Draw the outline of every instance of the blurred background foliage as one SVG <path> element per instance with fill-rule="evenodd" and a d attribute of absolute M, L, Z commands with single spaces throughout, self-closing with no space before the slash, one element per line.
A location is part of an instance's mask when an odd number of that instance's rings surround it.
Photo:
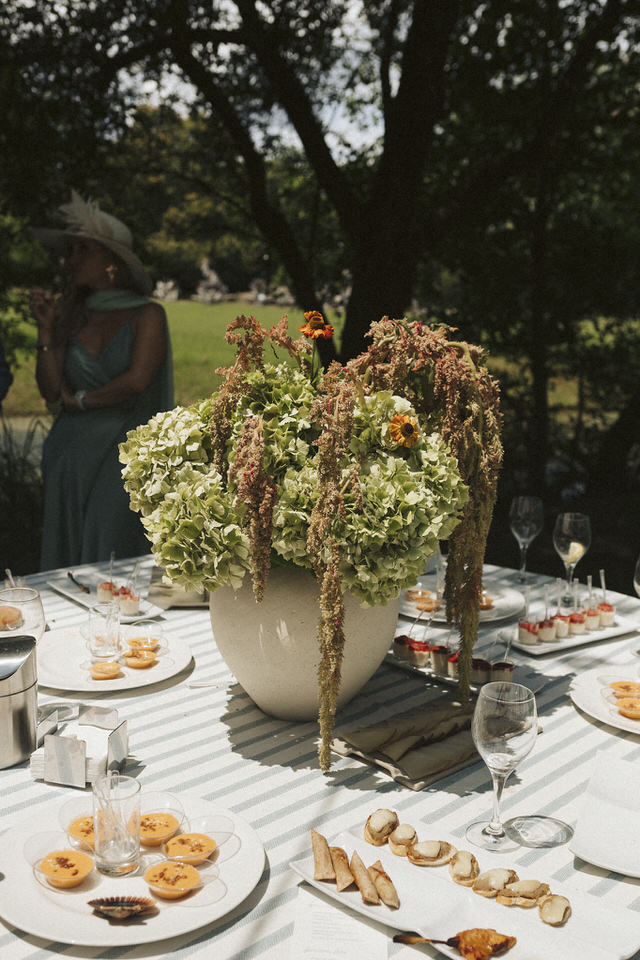
<path fill-rule="evenodd" d="M 21 290 L 36 284 L 55 286 L 55 265 L 30 236 L 29 225 L 56 223 L 56 209 L 74 187 L 126 221 L 156 281 L 171 282 L 182 301 L 197 294 L 206 261 L 232 300 L 260 290 L 264 299 L 287 287 L 298 307 L 335 309 L 342 325 L 341 358 L 361 350 L 367 325 L 384 313 L 443 320 L 486 348 L 503 393 L 506 457 L 490 550 L 506 559 L 508 499 L 517 492 L 540 492 L 551 514 L 568 504 L 604 515 L 602 543 L 631 554 L 640 548 L 640 320 L 640 28 L 633 0 L 531 0 L 437 3 L 414 0 L 232 2 L 203 5 L 193 0 L 112 0 L 108 3 L 6 0 L 0 9 L 0 153 L 0 324 L 11 363 L 26 364 L 34 341 Z M 203 319 L 199 335 L 203 353 L 189 384 L 206 391 L 218 353 L 219 325 Z M 549 564 L 533 544 L 532 563 Z M 9 394 L 4 412 L 34 412 L 16 409 Z"/>

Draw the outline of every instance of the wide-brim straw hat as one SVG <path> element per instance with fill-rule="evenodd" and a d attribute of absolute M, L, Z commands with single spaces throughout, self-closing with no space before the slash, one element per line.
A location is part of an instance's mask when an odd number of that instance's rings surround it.
<path fill-rule="evenodd" d="M 35 237 L 47 246 L 59 253 L 64 253 L 65 242 L 74 237 L 92 239 L 117 255 L 128 269 L 136 291 L 148 296 L 153 288 L 152 279 L 132 249 L 132 236 L 128 227 L 117 218 L 101 210 L 97 204 L 83 199 L 76 191 L 72 189 L 70 202 L 58 208 L 67 223 L 66 229 L 35 228 L 33 232 Z"/>

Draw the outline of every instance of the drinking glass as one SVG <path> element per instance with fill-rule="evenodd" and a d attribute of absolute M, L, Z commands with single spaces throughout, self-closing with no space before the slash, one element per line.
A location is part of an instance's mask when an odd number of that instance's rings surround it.
<path fill-rule="evenodd" d="M 87 645 L 93 661 L 110 661 L 118 658 L 120 650 L 120 631 L 119 610 L 117 604 L 113 601 L 106 603 L 97 603 L 90 608 L 88 628 Z"/>
<path fill-rule="evenodd" d="M 526 556 L 528 547 L 543 528 L 543 506 L 542 501 L 539 497 L 531 496 L 520 496 L 512 498 L 509 515 L 511 531 L 520 547 L 520 566 L 518 576 L 520 582 L 526 582 Z"/>
<path fill-rule="evenodd" d="M 634 588 L 636 593 L 640 598 L 640 556 L 639 556 L 635 567 L 634 574 Z"/>
<path fill-rule="evenodd" d="M 467 827 L 466 836 L 471 843 L 488 850 L 500 851 L 513 849 L 514 843 L 507 836 L 500 817 L 499 805 L 504 786 L 508 777 L 533 748 L 537 734 L 537 713 L 535 697 L 532 691 L 521 684 L 504 681 L 486 683 L 480 690 L 472 719 L 472 734 L 475 745 L 490 771 L 493 784 L 493 812 L 490 820 L 476 822 Z"/>
<path fill-rule="evenodd" d="M 45 630 L 45 617 L 39 592 L 32 588 L 15 586 L 0 590 L 0 641 L 5 638 L 26 635 L 33 636 L 37 643 L 41 640 Z"/>
<path fill-rule="evenodd" d="M 561 513 L 556 519 L 553 534 L 553 541 L 554 547 L 564 564 L 566 577 L 565 593 L 562 598 L 563 603 L 569 605 L 573 602 L 572 581 L 573 575 L 576 565 L 589 549 L 591 542 L 591 529 L 589 517 L 580 513 Z"/>
<path fill-rule="evenodd" d="M 94 781 L 93 788 L 94 853 L 96 868 L 102 873 L 113 877 L 133 874 L 140 866 L 140 783 L 133 778 L 110 772 Z"/>

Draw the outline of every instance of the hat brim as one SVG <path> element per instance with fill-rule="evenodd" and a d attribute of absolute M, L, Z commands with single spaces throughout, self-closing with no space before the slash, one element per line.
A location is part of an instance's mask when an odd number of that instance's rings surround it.
<path fill-rule="evenodd" d="M 64 254 L 66 241 L 75 237 L 79 237 L 93 240 L 119 257 L 127 267 L 131 275 L 136 290 L 146 296 L 150 295 L 153 289 L 153 281 L 140 260 L 129 247 L 114 240 L 79 230 L 66 230 L 51 228 L 34 228 L 32 232 L 36 239 L 59 254 Z"/>

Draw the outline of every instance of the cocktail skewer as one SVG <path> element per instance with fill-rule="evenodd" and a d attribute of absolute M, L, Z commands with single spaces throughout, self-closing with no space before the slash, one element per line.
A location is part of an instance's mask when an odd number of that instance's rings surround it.
<path fill-rule="evenodd" d="M 592 575 L 587 575 L 588 599 L 588 610 L 592 610 L 593 606 L 592 599 Z"/>
<path fill-rule="evenodd" d="M 562 578 L 558 577 L 556 579 L 557 605 L 556 615 L 561 615 L 561 603 L 563 584 Z"/>
<path fill-rule="evenodd" d="M 9 568 L 5 568 L 5 574 L 7 579 L 10 586 L 11 587 L 15 587 L 15 582 L 13 577 L 12 572 Z"/>
<path fill-rule="evenodd" d="M 543 588 L 544 600 L 544 622 L 548 621 L 549 617 L 549 585 L 545 583 Z"/>
<path fill-rule="evenodd" d="M 90 590 L 88 587 L 77 580 L 71 571 L 67 571 L 67 576 L 76 586 L 80 588 L 83 593 L 89 594 Z"/>
<path fill-rule="evenodd" d="M 605 571 L 603 567 L 599 571 L 600 581 L 602 592 L 602 602 L 606 603 L 606 592 Z"/>

